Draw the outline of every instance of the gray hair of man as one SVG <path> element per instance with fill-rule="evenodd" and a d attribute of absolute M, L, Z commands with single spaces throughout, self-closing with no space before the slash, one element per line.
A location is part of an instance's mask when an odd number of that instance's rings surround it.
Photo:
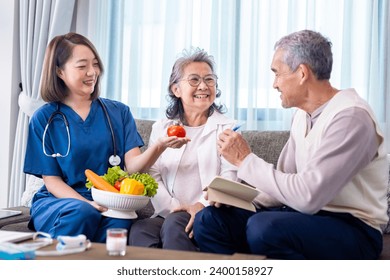
<path fill-rule="evenodd" d="M 285 36 L 276 42 L 274 49 L 281 49 L 285 51 L 284 59 L 284 63 L 287 64 L 292 71 L 296 71 L 300 64 L 305 64 L 310 68 L 318 80 L 329 80 L 331 75 L 333 61 L 333 57 L 331 49 L 332 45 L 329 39 L 326 38 L 318 32 L 307 30 L 304 30 L 295 32 Z"/>

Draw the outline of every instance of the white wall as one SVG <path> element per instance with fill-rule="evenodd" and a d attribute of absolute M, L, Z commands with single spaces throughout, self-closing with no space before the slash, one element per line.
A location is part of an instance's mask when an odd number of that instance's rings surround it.
<path fill-rule="evenodd" d="M 0 208 L 4 208 L 8 206 L 8 199 L 9 189 L 13 186 L 9 186 L 11 170 L 14 139 L 18 110 L 18 100 L 19 86 L 20 77 L 19 79 L 20 67 L 18 58 L 19 52 L 18 47 L 14 48 L 14 46 L 18 46 L 18 24 L 16 14 L 18 10 L 18 1 L 1 1 L 0 6 L 0 36 L 1 40 L 0 49 L 0 83 L 1 87 L 0 96 L 0 169 Z"/>

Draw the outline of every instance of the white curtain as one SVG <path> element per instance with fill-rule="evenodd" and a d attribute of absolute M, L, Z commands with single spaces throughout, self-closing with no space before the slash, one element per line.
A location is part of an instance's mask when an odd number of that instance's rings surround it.
<path fill-rule="evenodd" d="M 380 2 L 379 8 L 380 10 L 379 23 L 381 27 L 379 31 L 380 44 L 379 49 L 379 56 L 380 60 L 379 69 L 379 80 L 380 86 L 379 88 L 380 92 L 383 96 L 381 100 L 383 101 L 382 107 L 383 105 L 386 111 L 382 112 L 382 115 L 381 119 L 387 140 L 387 150 L 390 154 L 390 71 L 389 67 L 390 63 L 390 38 L 389 34 L 390 26 L 390 5 L 389 1 L 384 0 Z"/>
<path fill-rule="evenodd" d="M 389 111 L 388 71 L 389 37 L 389 5 L 387 0 L 239 0 L 148 0 L 112 1 L 96 0 L 96 32 L 90 36 L 94 39 L 106 65 L 106 73 L 115 73 L 115 79 L 108 77 L 103 81 L 104 94 L 112 98 L 118 99 L 128 104 L 136 118 L 153 119 L 164 117 L 168 81 L 171 68 L 178 54 L 184 49 L 192 46 L 201 47 L 213 55 L 217 64 L 218 84 L 222 92 L 221 102 L 228 106 L 228 115 L 246 123 L 246 129 L 275 130 L 289 129 L 293 109 L 286 110 L 281 108 L 279 94 L 272 88 L 273 74 L 270 69 L 274 43 L 281 37 L 291 32 L 303 29 L 314 29 L 325 35 L 333 42 L 334 66 L 331 81 L 336 88 L 355 87 L 376 111 L 385 131 L 389 126 L 386 116 Z"/>
<path fill-rule="evenodd" d="M 22 195 L 25 190 L 25 186 L 26 178 L 23 170 L 25 150 L 27 139 L 29 116 L 44 102 L 40 99 L 39 88 L 43 60 L 46 47 L 49 41 L 55 36 L 69 32 L 71 27 L 73 14 L 75 9 L 75 0 L 20 0 L 19 6 L 20 36 L 20 51 L 21 79 L 22 90 L 19 96 L 19 111 L 13 156 L 12 170 L 10 184 L 11 185 L 8 206 L 16 206 L 20 205 Z"/>

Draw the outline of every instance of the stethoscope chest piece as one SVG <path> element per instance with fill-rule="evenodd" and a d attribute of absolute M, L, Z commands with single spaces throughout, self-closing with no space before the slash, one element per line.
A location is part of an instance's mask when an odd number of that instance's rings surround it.
<path fill-rule="evenodd" d="M 117 155 L 112 155 L 109 157 L 109 161 L 110 165 L 114 166 L 118 166 L 121 162 L 121 158 Z"/>

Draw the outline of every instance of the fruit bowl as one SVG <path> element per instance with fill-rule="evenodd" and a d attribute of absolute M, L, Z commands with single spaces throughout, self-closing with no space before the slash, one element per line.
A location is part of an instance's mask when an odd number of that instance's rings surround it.
<path fill-rule="evenodd" d="M 147 205 L 150 200 L 150 197 L 141 195 L 134 195 L 124 194 L 107 191 L 100 190 L 93 187 L 91 188 L 92 196 L 93 200 L 100 205 L 108 208 L 108 211 L 102 213 L 102 215 L 109 217 L 125 219 L 134 219 L 138 217 L 135 211 L 139 210 L 143 208 Z"/>

